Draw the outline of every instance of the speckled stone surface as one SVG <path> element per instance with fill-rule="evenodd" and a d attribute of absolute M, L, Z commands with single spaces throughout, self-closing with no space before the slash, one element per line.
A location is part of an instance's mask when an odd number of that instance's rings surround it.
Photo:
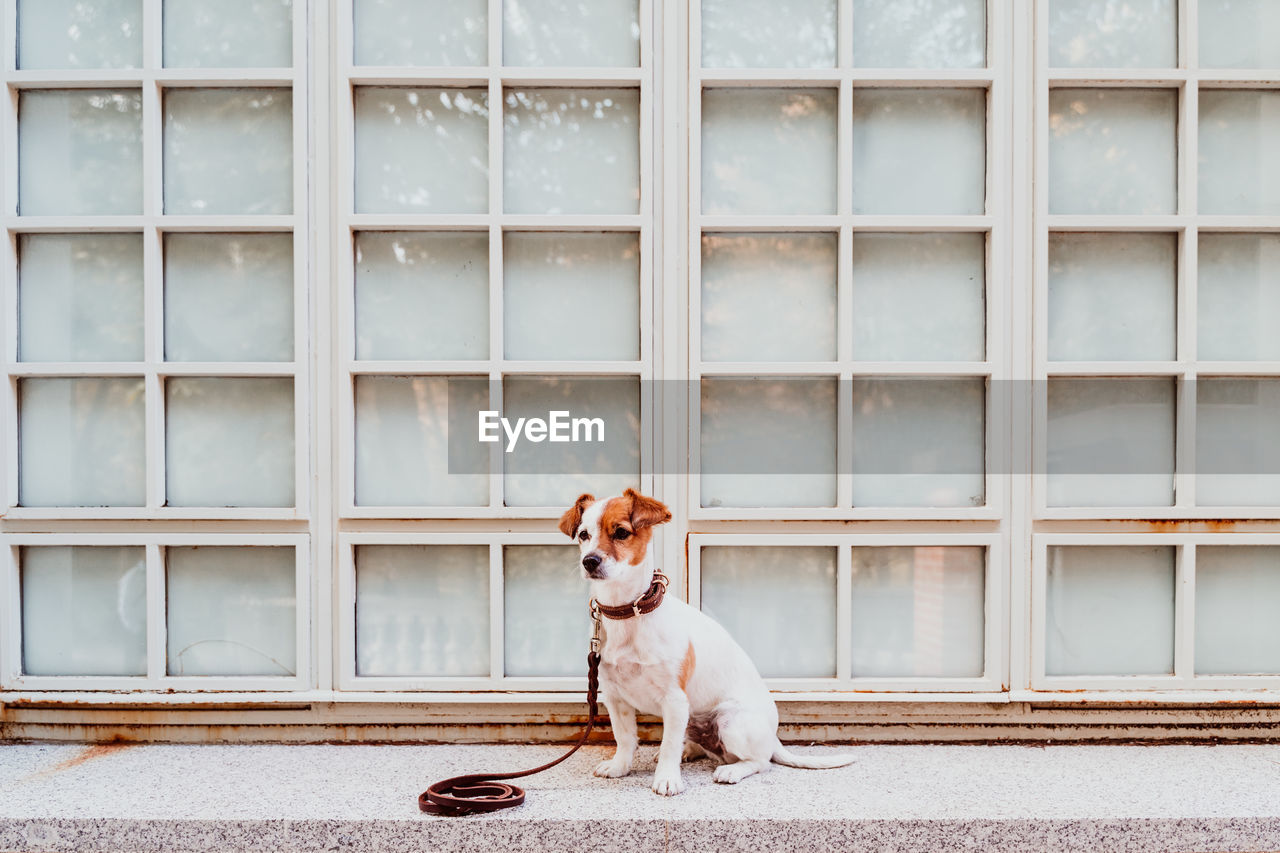
<path fill-rule="evenodd" d="M 548 746 L 174 746 L 93 747 L 45 744 L 0 745 L 0 851 L 319 851 L 336 850 L 665 851 L 854 850 L 1091 851 L 1280 851 L 1280 746 L 858 746 L 853 766 L 818 772 L 779 767 L 735 786 L 716 785 L 707 762 L 685 765 L 687 791 L 677 798 L 660 798 L 648 791 L 656 748 L 642 748 L 635 773 L 621 780 L 595 779 L 588 772 L 609 750 L 591 746 L 553 770 L 524 781 L 529 799 L 525 806 L 486 816 L 439 818 L 419 814 L 415 797 L 430 781 L 465 772 L 526 768 L 553 758 L 560 749 Z"/>

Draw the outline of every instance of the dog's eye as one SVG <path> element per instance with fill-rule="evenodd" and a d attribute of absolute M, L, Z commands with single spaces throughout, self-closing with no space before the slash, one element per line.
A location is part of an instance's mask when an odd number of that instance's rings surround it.
<path fill-rule="evenodd" d="M 579 532 L 579 533 L 577 538 L 581 541 L 586 541 L 589 537 L 588 532 L 584 529 Z"/>
<path fill-rule="evenodd" d="M 632 534 L 627 529 L 619 528 L 613 532 L 612 538 L 617 541 L 622 541 L 627 539 Z"/>

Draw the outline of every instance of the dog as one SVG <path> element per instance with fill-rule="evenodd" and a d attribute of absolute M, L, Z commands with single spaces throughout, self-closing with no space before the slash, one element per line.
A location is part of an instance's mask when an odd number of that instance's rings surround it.
<path fill-rule="evenodd" d="M 777 707 L 749 656 L 718 623 L 674 596 L 662 598 L 658 607 L 642 614 L 638 605 L 654 585 L 655 565 L 649 549 L 654 527 L 670 520 L 672 515 L 662 502 L 628 488 L 622 495 L 600 500 L 583 493 L 561 517 L 558 529 L 579 543 L 582 572 L 590 583 L 594 603 L 608 607 L 627 607 L 631 618 L 603 618 L 599 694 L 608 711 L 616 741 L 615 755 L 594 768 L 594 776 L 617 778 L 630 774 L 638 741 L 636 713 L 661 716 L 664 730 L 651 790 L 669 797 L 684 791 L 680 768 L 682 760 L 707 756 L 718 762 L 712 779 L 731 785 L 768 768 L 771 761 L 797 768 L 822 769 L 844 766 L 855 760 L 851 755 L 802 757 L 787 750 L 777 738 Z"/>

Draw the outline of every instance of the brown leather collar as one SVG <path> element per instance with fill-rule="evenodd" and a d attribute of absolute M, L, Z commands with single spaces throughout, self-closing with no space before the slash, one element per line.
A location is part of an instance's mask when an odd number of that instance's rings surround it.
<path fill-rule="evenodd" d="M 662 603 L 668 582 L 667 578 L 661 571 L 656 571 L 651 584 L 647 591 L 629 604 L 617 606 L 607 606 L 601 604 L 593 598 L 591 602 L 592 612 L 614 620 L 623 620 L 652 612 Z"/>

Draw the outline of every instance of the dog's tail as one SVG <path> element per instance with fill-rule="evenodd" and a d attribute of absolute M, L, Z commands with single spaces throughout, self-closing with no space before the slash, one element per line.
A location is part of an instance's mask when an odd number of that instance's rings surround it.
<path fill-rule="evenodd" d="M 791 752 L 779 742 L 775 746 L 772 758 L 773 762 L 791 767 L 807 769 L 827 769 L 845 766 L 855 761 L 855 756 L 851 754 L 821 755 L 801 756 Z"/>

